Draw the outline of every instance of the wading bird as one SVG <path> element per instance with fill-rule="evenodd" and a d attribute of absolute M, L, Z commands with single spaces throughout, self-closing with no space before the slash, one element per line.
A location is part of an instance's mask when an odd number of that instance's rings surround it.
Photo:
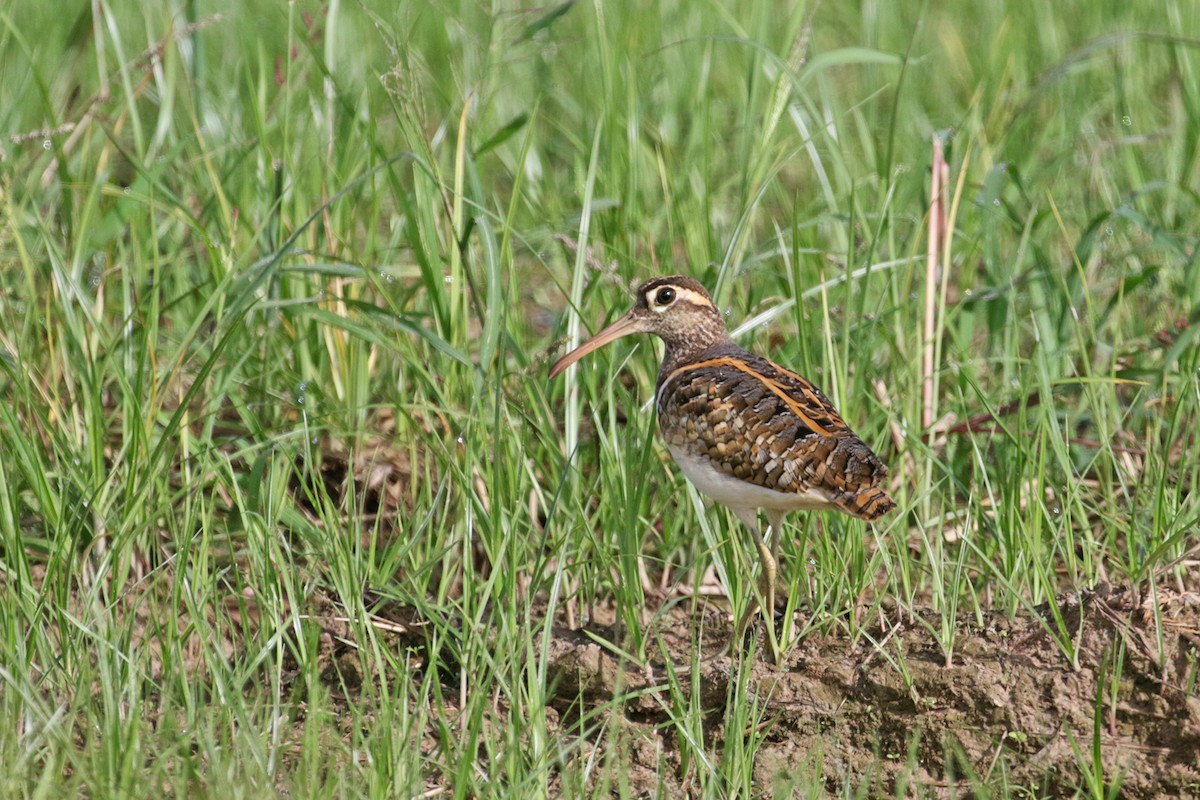
<path fill-rule="evenodd" d="M 888 471 L 880 460 L 843 420 L 826 396 L 805 378 L 735 344 L 728 335 L 722 316 L 701 284 L 688 277 L 670 276 L 647 281 L 637 289 L 635 305 L 626 315 L 559 360 L 549 369 L 551 380 L 581 358 L 616 339 L 633 333 L 651 333 L 664 340 L 665 350 L 657 380 L 655 403 L 660 430 L 673 459 L 700 493 L 729 508 L 751 530 L 761 561 L 760 587 L 772 657 L 778 665 L 781 656 L 774 629 L 775 587 L 781 526 L 788 511 L 835 509 L 866 520 L 875 520 L 893 508 L 895 503 L 881 486 Z M 739 620 L 731 647 L 738 648 L 747 624 L 761 606 L 756 600 Z M 770 534 L 759 529 L 758 509 L 765 511 Z"/>

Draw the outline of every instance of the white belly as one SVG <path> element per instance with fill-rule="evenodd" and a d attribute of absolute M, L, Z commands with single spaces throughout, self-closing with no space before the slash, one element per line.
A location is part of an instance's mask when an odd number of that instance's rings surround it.
<path fill-rule="evenodd" d="M 811 489 L 802 493 L 786 493 L 748 483 L 727 474 L 714 467 L 706 457 L 691 455 L 682 448 L 667 445 L 670 452 L 684 474 L 700 493 L 727 507 L 778 510 L 783 511 L 828 508 L 833 504 L 823 492 Z"/>

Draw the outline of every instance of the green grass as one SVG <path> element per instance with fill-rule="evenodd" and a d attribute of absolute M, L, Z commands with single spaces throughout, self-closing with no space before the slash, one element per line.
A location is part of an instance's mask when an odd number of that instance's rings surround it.
<path fill-rule="evenodd" d="M 793 515 L 783 566 L 815 630 L 853 638 L 884 601 L 942 612 L 1021 614 L 1061 592 L 1107 581 L 1195 587 L 1200 472 L 1192 455 L 1200 419 L 1200 12 L 1194 4 L 975 4 L 580 3 L 536 8 L 471 2 L 283 4 L 161 4 L 83 4 L 77 12 L 24 0 L 0 10 L 0 731 L 2 796 L 414 796 L 443 787 L 450 797 L 631 794 L 620 767 L 632 745 L 613 704 L 588 712 L 572 737 L 550 724 L 549 625 L 615 615 L 629 635 L 603 643 L 640 663 L 663 655 L 639 571 L 687 590 L 714 563 L 739 612 L 753 590 L 749 541 L 730 514 L 705 508 L 656 443 L 649 402 L 658 361 L 649 340 L 610 346 L 552 385 L 544 380 L 549 359 L 627 308 L 630 282 L 678 271 L 705 281 L 744 343 L 818 382 L 892 468 L 899 511 L 874 528 L 832 515 Z M 699 673 L 699 662 L 675 666 L 661 701 L 695 789 L 710 798 L 756 794 L 753 736 L 713 748 L 704 739 L 702 703 L 680 678 Z M 930 140 L 947 142 L 953 235 L 939 256 L 935 395 L 922 400 Z M 338 441 L 369 466 L 377 434 L 391 445 L 388 500 L 319 480 L 321 456 Z M 1080 731 L 1078 784 L 1095 797 L 1121 782 L 1092 757 L 1093 731 Z M 756 731 L 764 709 L 734 682 L 726 726 Z M 367 614 L 380 600 L 412 611 L 399 638 Z M 821 787 L 820 759 L 792 777 L 796 792 Z M 938 637 L 951 659 L 957 634 L 947 615 Z M 1068 656 L 1071 632 L 1054 630 Z"/>

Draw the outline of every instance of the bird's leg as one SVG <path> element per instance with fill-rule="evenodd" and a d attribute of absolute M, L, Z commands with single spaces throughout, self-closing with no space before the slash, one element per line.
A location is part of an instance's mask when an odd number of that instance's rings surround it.
<path fill-rule="evenodd" d="M 782 533 L 783 522 L 787 512 L 778 510 L 767 510 L 766 514 L 771 533 L 771 553 L 777 564 L 778 563 Z"/>
<path fill-rule="evenodd" d="M 775 589 L 778 566 L 772 547 L 768 547 L 760 530 L 756 526 L 753 530 L 755 543 L 759 551 L 762 569 L 759 578 L 759 589 L 766 602 L 764 613 L 766 630 L 773 663 L 778 666 L 781 661 L 781 655 L 777 635 L 774 624 L 775 600 Z"/>
<path fill-rule="evenodd" d="M 772 581 L 770 589 L 771 611 L 771 624 L 773 630 L 773 616 L 776 581 L 778 574 L 778 566 L 780 562 L 780 549 L 783 536 L 782 532 L 783 522 L 787 512 L 781 510 L 769 509 L 765 511 L 770 530 L 770 552 L 772 567 Z M 790 623 L 785 620 L 785 624 L 779 633 L 785 642 L 790 633 Z M 785 593 L 784 603 L 786 608 L 788 599 Z"/>
<path fill-rule="evenodd" d="M 743 614 L 736 627 L 734 637 L 731 643 L 731 656 L 740 646 L 747 626 L 755 614 L 761 609 L 765 611 L 767 635 L 773 661 L 777 666 L 780 662 L 780 651 L 774 627 L 775 583 L 777 575 L 777 561 L 773 546 L 769 547 L 766 543 L 758 523 L 756 509 L 734 509 L 735 515 L 750 529 L 759 553 L 762 570 L 759 577 L 759 596 L 765 599 L 766 605 L 764 610 L 757 596 Z"/>

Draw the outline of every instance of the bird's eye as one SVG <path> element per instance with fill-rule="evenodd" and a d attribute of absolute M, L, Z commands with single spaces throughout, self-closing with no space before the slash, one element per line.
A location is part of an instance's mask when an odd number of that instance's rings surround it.
<path fill-rule="evenodd" d="M 674 301 L 677 294 L 673 288 L 665 287 L 659 290 L 655 297 L 655 301 L 657 305 L 662 306 L 668 305 Z"/>

